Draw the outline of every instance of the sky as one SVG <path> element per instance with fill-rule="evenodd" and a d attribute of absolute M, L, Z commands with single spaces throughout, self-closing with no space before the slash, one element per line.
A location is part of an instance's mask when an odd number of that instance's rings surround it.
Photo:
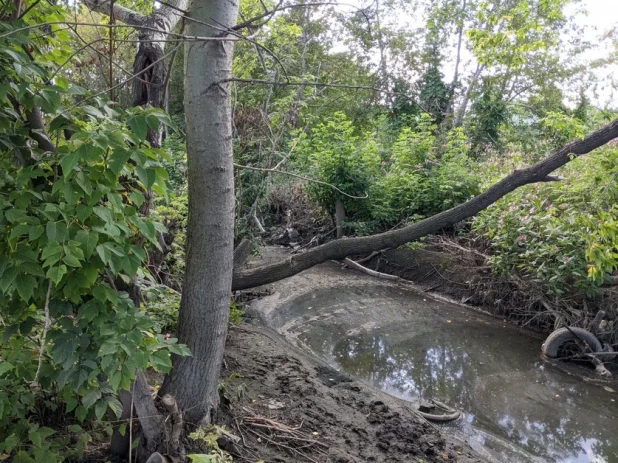
<path fill-rule="evenodd" d="M 578 13 L 576 23 L 584 28 L 583 39 L 591 42 L 593 48 L 588 51 L 584 57 L 585 62 L 601 59 L 616 53 L 615 46 L 606 34 L 613 28 L 618 28 L 618 0 L 582 0 L 575 5 L 570 5 L 566 11 L 567 17 L 578 11 L 586 10 L 586 14 Z M 600 81 L 596 89 L 588 89 L 587 94 L 592 103 L 600 107 L 618 107 L 618 62 L 593 71 Z M 454 64 L 447 59 L 443 64 L 442 71 L 448 80 L 453 73 Z M 345 4 L 363 7 L 371 3 L 371 0 L 344 0 Z M 420 25 L 421 18 L 401 17 L 398 21 Z M 470 53 L 463 51 L 462 56 L 462 62 L 471 59 Z M 346 46 L 341 43 L 334 51 L 342 51 Z M 355 10 L 352 8 L 347 8 L 342 5 L 342 9 Z"/>

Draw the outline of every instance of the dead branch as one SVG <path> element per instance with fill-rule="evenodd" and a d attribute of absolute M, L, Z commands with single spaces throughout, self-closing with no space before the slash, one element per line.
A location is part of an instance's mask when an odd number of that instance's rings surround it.
<path fill-rule="evenodd" d="M 344 261 L 346 264 L 356 269 L 373 277 L 394 281 L 401 281 L 402 279 L 397 276 L 375 271 L 367 268 L 352 260 L 347 257 Z"/>

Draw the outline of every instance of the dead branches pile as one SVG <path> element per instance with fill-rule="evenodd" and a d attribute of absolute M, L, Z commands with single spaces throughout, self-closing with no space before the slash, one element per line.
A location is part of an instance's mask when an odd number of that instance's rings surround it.
<path fill-rule="evenodd" d="M 245 436 L 249 436 L 261 443 L 265 443 L 283 450 L 291 456 L 298 458 L 298 461 L 306 461 L 316 463 L 326 461 L 329 446 L 317 439 L 317 432 L 310 432 L 302 429 L 303 422 L 295 426 L 287 425 L 262 415 L 247 407 L 242 407 L 246 415 L 236 422 L 237 428 L 241 436 L 244 448 L 249 449 Z"/>

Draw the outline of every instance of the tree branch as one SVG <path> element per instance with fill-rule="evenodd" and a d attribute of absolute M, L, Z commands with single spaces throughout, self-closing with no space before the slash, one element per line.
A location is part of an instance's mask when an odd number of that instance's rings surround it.
<path fill-rule="evenodd" d="M 295 173 L 284 171 L 276 170 L 276 168 L 261 168 L 249 166 L 241 165 L 234 163 L 234 167 L 243 169 L 250 170 L 273 173 L 278 173 L 288 175 L 314 183 L 317 183 L 328 187 L 333 189 L 343 195 L 352 199 L 367 199 L 369 195 L 361 196 L 356 196 L 346 193 L 340 189 L 333 185 L 319 180 L 309 178 Z"/>
<path fill-rule="evenodd" d="M 113 3 L 113 14 L 115 18 L 125 23 L 125 24 L 138 27 L 144 25 L 147 20 L 147 16 L 130 9 L 122 6 L 111 0 L 83 0 L 84 3 L 90 10 L 109 16 L 110 11 Z"/>
<path fill-rule="evenodd" d="M 295 255 L 277 263 L 234 273 L 233 290 L 241 290 L 277 281 L 294 275 L 313 266 L 331 259 L 341 259 L 354 254 L 362 254 L 385 248 L 394 248 L 449 227 L 478 213 L 509 193 L 522 186 L 545 180 L 551 172 L 565 165 L 576 157 L 586 154 L 618 137 L 618 118 L 609 124 L 582 139 L 569 143 L 552 155 L 532 166 L 522 170 L 516 170 L 481 194 L 463 204 L 403 228 L 371 236 L 332 241 L 301 254 Z"/>

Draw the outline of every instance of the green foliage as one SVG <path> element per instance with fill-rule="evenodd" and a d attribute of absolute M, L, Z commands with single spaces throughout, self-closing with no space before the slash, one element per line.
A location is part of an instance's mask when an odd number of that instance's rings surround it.
<path fill-rule="evenodd" d="M 334 186 L 348 195 L 359 197 L 366 196 L 378 170 L 380 160 L 377 151 L 377 146 L 368 139 L 362 140 L 354 134 L 354 128 L 352 123 L 343 113 L 338 112 L 324 122 L 317 125 L 309 136 L 302 134 L 297 150 L 298 156 L 304 168 L 315 179 L 328 184 L 310 183 L 307 188 L 310 199 L 319 203 L 332 215 L 335 211 L 335 204 L 338 199 L 344 202 L 347 214 L 367 214 L 367 202 L 360 199 L 350 198 L 333 189 L 330 185 Z"/>
<path fill-rule="evenodd" d="M 488 78 L 483 84 L 480 97 L 475 100 L 472 106 L 472 116 L 469 122 L 469 130 L 472 146 L 472 151 L 477 157 L 484 149 L 489 148 L 500 149 L 500 128 L 507 120 L 507 107 L 499 90 Z"/>
<path fill-rule="evenodd" d="M 490 241 L 492 248 L 491 266 L 500 274 L 523 276 L 538 284 L 547 294 L 560 296 L 566 294 L 574 297 L 592 292 L 606 277 L 617 269 L 618 257 L 617 211 L 614 205 L 618 197 L 618 190 L 613 179 L 618 169 L 618 150 L 614 147 L 607 147 L 594 155 L 594 159 L 576 159 L 564 169 L 565 181 L 532 185 L 515 191 L 479 215 L 474 222 L 474 229 Z M 482 167 L 487 175 L 495 168 L 502 172 L 505 166 L 496 168 L 497 158 Z"/>
<path fill-rule="evenodd" d="M 0 41 L 0 174 L 0 307 L 2 343 L 0 351 L 0 452 L 15 456 L 15 461 L 60 461 L 64 455 L 81 450 L 90 437 L 76 424 L 69 431 L 78 435 L 76 446 L 68 433 L 56 434 L 45 426 L 44 409 L 57 415 L 71 414 L 78 423 L 89 419 L 101 424 L 108 411 L 119 417 L 121 408 L 115 394 L 121 389 L 128 389 L 137 369 L 151 367 L 164 372 L 171 368 L 170 352 L 188 355 L 186 347 L 177 345 L 175 340 L 153 335 L 153 321 L 135 306 L 127 293 L 118 289 L 145 275 L 146 246 L 158 247 L 156 233 L 165 228 L 137 212 L 145 200 L 143 191 L 152 190 L 165 197 L 167 190 L 167 174 L 160 164 L 165 152 L 151 149 L 145 141 L 147 130 L 168 119 L 162 112 L 151 109 L 122 110 L 103 105 L 82 105 L 70 112 L 63 107 L 78 90 L 59 78 L 50 86 L 50 65 L 66 57 L 65 32 L 55 35 L 54 51 L 36 47 L 29 34 L 37 31 L 24 30 Z M 47 131 L 55 136 L 55 151 L 44 151 L 35 141 L 48 135 L 41 129 L 29 132 L 22 115 L 40 107 Z M 62 19 L 62 9 L 47 9 L 46 18 Z M 2 23 L 2 30 L 23 25 Z M 32 47 L 33 53 L 25 53 L 24 43 Z M 61 138 L 64 128 L 72 135 Z"/>
<path fill-rule="evenodd" d="M 206 428 L 198 428 L 198 430 L 190 434 L 189 437 L 194 440 L 199 440 L 206 443 L 209 453 L 207 454 L 192 454 L 188 456 L 193 463 L 229 463 L 233 462 L 232 456 L 227 452 L 219 448 L 217 441 L 217 439 L 228 432 L 225 428 L 225 426 L 212 426 L 212 425 Z"/>
<path fill-rule="evenodd" d="M 447 134 L 443 144 L 438 147 L 434 131 L 433 119 L 425 114 L 418 117 L 416 129 L 406 128 L 402 129 L 397 140 L 393 145 L 391 157 L 391 168 L 380 183 L 380 188 L 388 193 L 390 213 L 399 221 L 432 215 L 461 203 L 478 193 L 478 181 L 469 164 L 467 140 L 461 129 L 454 129 Z"/>

